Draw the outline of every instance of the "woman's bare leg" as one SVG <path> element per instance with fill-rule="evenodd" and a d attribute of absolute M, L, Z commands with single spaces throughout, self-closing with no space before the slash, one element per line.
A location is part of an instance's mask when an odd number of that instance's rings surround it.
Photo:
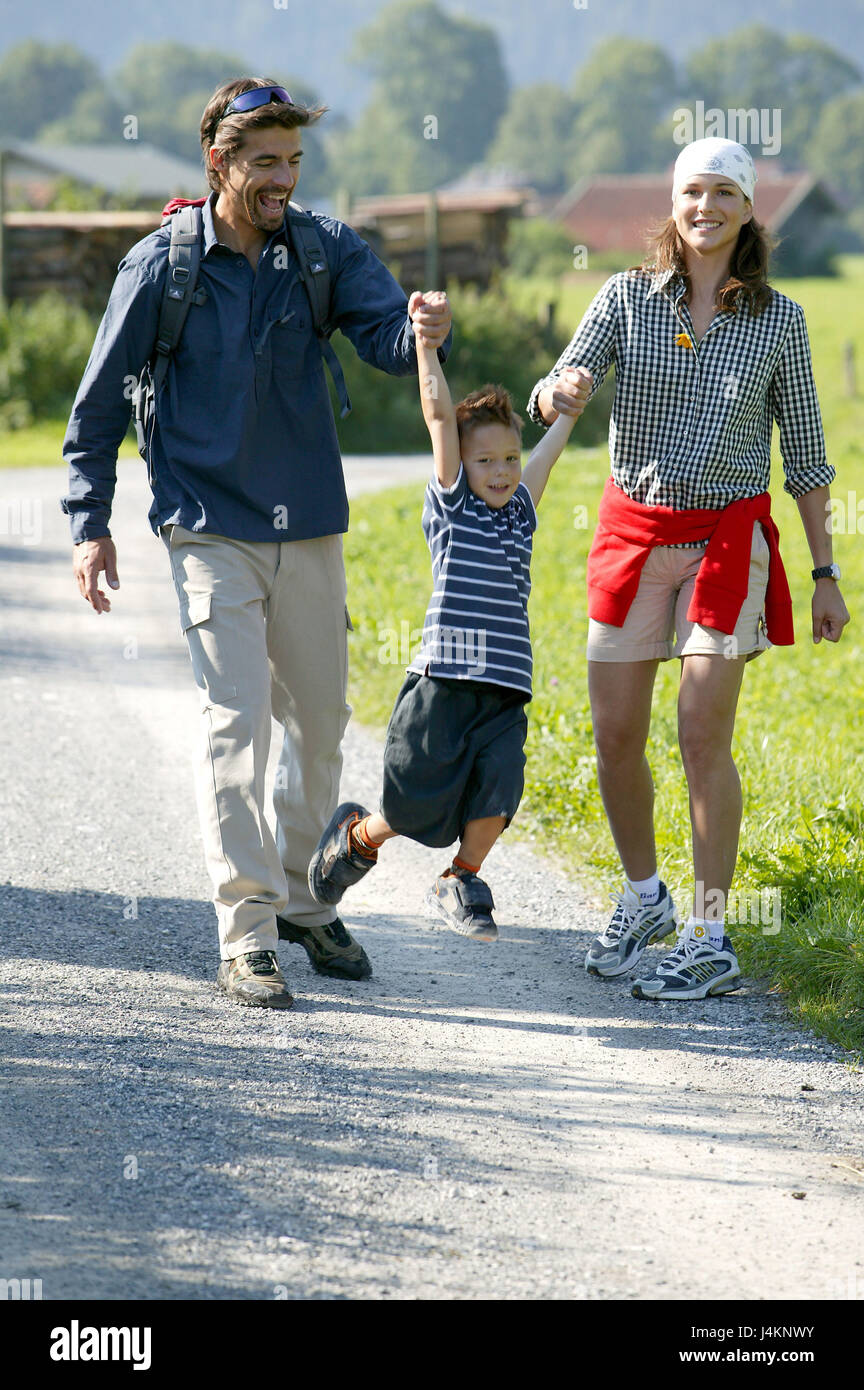
<path fill-rule="evenodd" d="M 634 881 L 650 878 L 657 870 L 653 817 L 654 787 L 645 752 L 650 725 L 653 689 L 659 660 L 621 663 L 588 661 L 588 682 L 597 759 L 598 782 L 609 824 L 626 876 Z"/>

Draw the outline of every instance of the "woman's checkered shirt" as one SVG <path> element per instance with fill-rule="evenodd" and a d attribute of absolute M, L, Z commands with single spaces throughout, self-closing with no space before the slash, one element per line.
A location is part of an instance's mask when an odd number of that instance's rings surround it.
<path fill-rule="evenodd" d="M 594 297 L 574 335 L 551 372 L 535 386 L 527 406 L 530 418 L 542 425 L 536 397 L 567 366 L 588 368 L 593 376 L 592 397 L 614 362 L 616 385 L 609 435 L 612 479 L 631 497 L 642 503 L 676 509 L 721 508 L 738 499 L 758 495 L 769 487 L 772 423 L 778 421 L 786 490 L 795 498 L 834 479 L 834 470 L 827 462 L 804 315 L 800 306 L 775 290 L 766 309 L 755 318 L 746 307 L 717 313 L 697 348 L 676 344 L 676 337 L 683 332 L 695 343 L 693 324 L 683 299 L 684 283 L 675 273 L 623 272 L 612 276 Z"/>

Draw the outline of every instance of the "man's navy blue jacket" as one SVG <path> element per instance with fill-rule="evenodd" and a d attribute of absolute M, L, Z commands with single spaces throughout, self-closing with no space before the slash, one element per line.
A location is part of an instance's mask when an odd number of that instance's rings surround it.
<path fill-rule="evenodd" d="M 299 540 L 346 531 L 348 507 L 334 418 L 309 302 L 289 236 L 284 227 L 269 237 L 254 272 L 245 257 L 218 242 L 211 215 L 215 192 L 203 205 L 203 248 L 198 283 L 208 291 L 205 304 L 192 306 L 159 397 L 148 466 L 154 497 L 149 516 L 153 531 L 168 523 L 249 541 Z M 171 229 L 166 225 L 138 242 L 122 260 L 69 420 L 62 453 L 71 466 L 69 491 L 60 504 L 70 517 L 73 543 L 106 535 L 116 481 L 116 457 L 131 418 L 131 390 L 155 346 Z M 350 226 L 314 213 L 331 275 L 331 320 L 350 339 L 362 360 L 397 377 L 417 373 L 416 350 L 404 293 L 386 268 Z M 438 354 L 445 361 L 450 337 Z"/>

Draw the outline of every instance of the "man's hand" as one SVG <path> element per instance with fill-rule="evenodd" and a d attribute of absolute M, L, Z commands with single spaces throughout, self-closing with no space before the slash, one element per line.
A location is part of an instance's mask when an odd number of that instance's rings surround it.
<path fill-rule="evenodd" d="M 415 290 L 409 299 L 408 312 L 414 326 L 415 334 L 421 336 L 424 345 L 431 349 L 436 349 L 442 346 L 450 331 L 452 320 L 452 310 L 446 295 L 443 291 L 431 291 L 423 293 Z"/>
<path fill-rule="evenodd" d="M 835 580 L 829 578 L 816 580 L 812 602 L 812 630 L 814 643 L 818 644 L 822 638 L 834 642 L 839 640 L 844 626 L 850 621 L 850 616 Z"/>
<path fill-rule="evenodd" d="M 593 376 L 586 368 L 566 367 L 552 385 L 544 388 L 539 394 L 537 403 L 542 417 L 547 424 L 552 424 L 559 413 L 578 418 L 584 410 L 593 382 Z"/>
<path fill-rule="evenodd" d="M 93 607 L 97 614 L 110 611 L 111 605 L 104 592 L 98 588 L 98 575 L 104 570 L 108 585 L 112 588 L 119 588 L 115 545 L 112 539 L 107 536 L 82 542 L 73 549 L 73 569 L 81 594 Z"/>

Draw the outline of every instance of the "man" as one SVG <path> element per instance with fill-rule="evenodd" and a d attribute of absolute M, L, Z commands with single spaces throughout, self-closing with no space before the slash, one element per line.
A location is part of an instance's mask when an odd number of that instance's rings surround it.
<path fill-rule="evenodd" d="M 312 899 L 305 876 L 309 860 L 338 799 L 342 736 L 351 711 L 346 702 L 348 620 L 341 534 L 347 529 L 348 509 L 333 416 L 309 302 L 284 218 L 299 178 L 302 129 L 317 120 L 327 108 L 305 108 L 267 78 L 243 78 L 219 87 L 203 112 L 201 138 L 210 195 L 204 206 L 199 286 L 207 297 L 191 308 L 161 391 L 148 447 L 148 474 L 153 493 L 149 522 L 166 544 L 202 710 L 202 739 L 196 767 L 196 795 L 220 938 L 219 987 L 240 1004 L 285 1008 L 293 1003 L 274 951 L 279 938 L 302 944 L 319 973 L 360 980 L 372 972 L 367 957 L 335 914 Z M 110 611 L 111 603 L 97 584 L 103 570 L 110 588 L 118 588 L 115 547 L 107 527 L 116 479 L 116 456 L 130 417 L 129 388 L 153 353 L 167 267 L 170 227 L 145 237 L 124 257 L 73 408 L 63 451 L 70 464 L 70 490 L 61 505 L 70 514 L 78 588 L 97 613 Z M 417 372 L 414 335 L 404 293 L 354 230 L 331 218 L 314 214 L 331 279 L 331 321 L 347 335 L 363 360 L 395 376 Z M 277 829 L 275 841 L 262 809 L 272 712 L 285 730 L 274 795 Z M 450 327 L 449 304 L 428 305 L 415 293 L 411 316 L 444 358 Z"/>

